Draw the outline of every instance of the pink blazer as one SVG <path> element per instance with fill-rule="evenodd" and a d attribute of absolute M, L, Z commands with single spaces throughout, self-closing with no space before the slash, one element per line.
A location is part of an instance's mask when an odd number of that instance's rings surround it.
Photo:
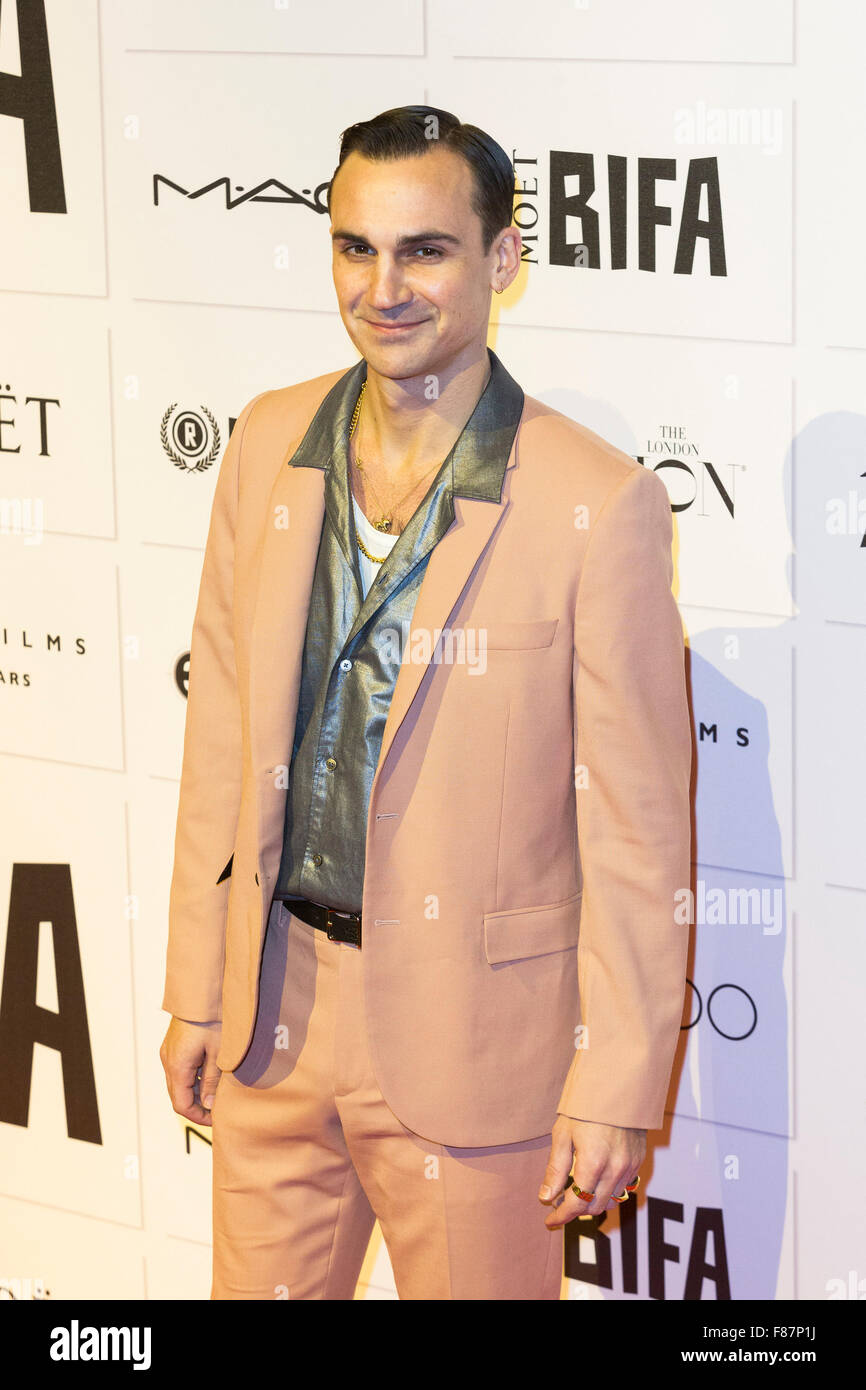
<path fill-rule="evenodd" d="M 428 561 L 388 716 L 369 804 L 363 908 L 363 977 L 372 1057 L 383 1096 L 405 1126 L 434 1142 L 471 1147 L 512 1143 L 548 1133 L 558 1113 L 629 1127 L 660 1128 L 683 1008 L 688 928 L 677 920 L 675 893 L 689 886 L 691 731 L 685 680 L 683 627 L 672 591 L 672 512 L 662 480 L 592 432 L 528 395 L 504 476 L 501 503 L 454 497 L 455 519 Z M 242 410 L 224 452 L 216 487 L 193 629 L 163 1007 L 183 1019 L 223 1021 L 218 1067 L 232 1071 L 244 1057 L 254 1028 L 264 936 L 281 854 L 288 766 L 293 738 L 307 614 L 324 508 L 324 472 L 289 464 L 320 403 L 345 369 L 254 397 Z M 446 627 L 456 640 L 439 661 L 423 659 Z"/>

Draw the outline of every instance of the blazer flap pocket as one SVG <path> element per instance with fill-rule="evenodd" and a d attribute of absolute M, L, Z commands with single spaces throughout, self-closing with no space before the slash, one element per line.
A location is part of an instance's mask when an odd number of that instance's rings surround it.
<path fill-rule="evenodd" d="M 478 624 L 478 631 L 481 638 L 488 648 L 501 649 L 527 649 L 548 647 L 552 643 L 558 622 L 558 618 L 526 622 L 520 621 L 497 621 L 486 625 Z"/>
<path fill-rule="evenodd" d="M 535 907 L 493 912 L 484 915 L 484 942 L 486 959 L 490 964 L 542 955 L 574 947 L 578 942 L 582 890 L 561 902 Z"/>

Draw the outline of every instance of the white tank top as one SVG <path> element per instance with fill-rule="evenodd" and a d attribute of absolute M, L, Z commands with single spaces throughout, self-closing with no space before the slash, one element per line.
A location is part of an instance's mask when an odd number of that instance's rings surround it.
<path fill-rule="evenodd" d="M 386 558 L 397 541 L 398 536 L 378 531 L 366 517 L 353 494 L 352 495 L 356 533 L 366 548 L 375 556 Z M 363 596 L 365 598 L 382 563 L 371 562 L 358 546 L 358 557 L 362 583 Z"/>

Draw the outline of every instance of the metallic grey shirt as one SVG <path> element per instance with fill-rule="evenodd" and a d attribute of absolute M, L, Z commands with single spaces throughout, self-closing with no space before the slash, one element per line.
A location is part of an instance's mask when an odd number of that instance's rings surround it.
<path fill-rule="evenodd" d="M 283 849 L 274 897 L 302 897 L 345 911 L 361 912 L 368 804 L 386 721 L 417 596 L 432 549 L 454 521 L 453 495 L 500 501 L 503 478 L 523 406 L 524 392 L 488 347 L 491 374 L 473 412 L 423 499 L 378 571 L 364 600 L 349 479 L 348 430 L 368 364 L 363 358 L 336 383 L 318 409 L 300 445 L 286 466 L 325 469 L 325 510 L 309 608 L 287 798 Z"/>

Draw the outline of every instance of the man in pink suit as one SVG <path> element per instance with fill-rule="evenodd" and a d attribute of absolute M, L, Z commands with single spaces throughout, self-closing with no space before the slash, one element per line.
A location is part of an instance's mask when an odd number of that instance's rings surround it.
<path fill-rule="evenodd" d="M 434 107 L 403 107 L 348 128 L 330 191 L 334 280 L 341 317 L 361 359 L 349 368 L 255 396 L 240 413 L 219 469 L 193 631 L 163 1007 L 173 1016 L 160 1053 L 175 1111 L 213 1129 L 214 1299 L 351 1299 L 375 1219 L 379 1220 L 401 1299 L 559 1299 L 565 1222 L 632 1199 L 650 1128 L 661 1128 L 683 1003 L 688 930 L 675 919 L 676 894 L 690 885 L 690 735 L 681 622 L 672 592 L 671 508 L 661 479 L 587 429 L 525 394 L 486 343 L 491 299 L 519 274 L 522 240 L 511 223 L 515 176 L 506 154 L 487 134 Z"/>

